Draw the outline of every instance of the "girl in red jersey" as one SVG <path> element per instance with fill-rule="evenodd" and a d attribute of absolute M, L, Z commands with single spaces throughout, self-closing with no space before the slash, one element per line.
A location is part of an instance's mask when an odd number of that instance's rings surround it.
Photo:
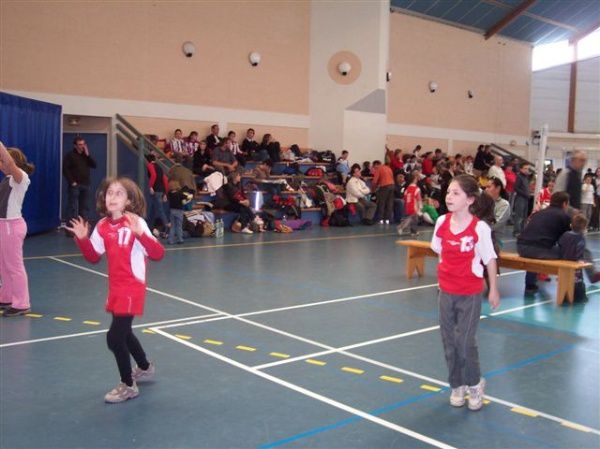
<path fill-rule="evenodd" d="M 452 390 L 450 400 L 451 406 L 462 407 L 465 403 L 465 394 L 469 394 L 469 409 L 478 410 L 482 407 L 485 381 L 480 375 L 479 359 L 476 338 L 476 333 L 480 317 L 482 299 L 484 287 L 484 264 L 487 268 L 489 284 L 489 301 L 492 308 L 498 308 L 500 301 L 496 280 L 497 267 L 490 226 L 473 215 L 473 211 L 480 196 L 480 191 L 477 181 L 469 175 L 459 175 L 450 183 L 446 197 L 446 202 L 449 212 L 437 220 L 430 248 L 440 256 L 438 267 L 440 327 L 446 360 L 449 371 L 449 383 Z"/>
<path fill-rule="evenodd" d="M 106 179 L 100 188 L 97 198 L 97 212 L 104 217 L 97 224 L 89 238 L 89 225 L 81 217 L 71 220 L 69 230 L 75 235 L 77 244 L 85 258 L 92 263 L 98 263 L 102 254 L 107 253 L 109 288 L 105 309 L 114 317 L 107 335 L 107 345 L 116 358 L 121 380 L 118 386 L 105 395 L 105 402 L 118 403 L 137 397 L 139 393 L 136 381 L 150 380 L 154 373 L 154 364 L 148 361 L 144 350 L 132 331 L 132 323 L 134 316 L 143 314 L 146 285 L 146 259 L 159 260 L 164 256 L 164 249 L 152 234 L 143 218 L 146 207 L 144 197 L 138 186 L 131 179 L 121 177 Z M 136 361 L 137 366 L 132 372 L 130 356 Z"/>

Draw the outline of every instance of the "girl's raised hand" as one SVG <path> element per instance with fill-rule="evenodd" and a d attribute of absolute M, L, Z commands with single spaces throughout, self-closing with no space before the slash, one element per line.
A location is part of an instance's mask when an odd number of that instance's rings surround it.
<path fill-rule="evenodd" d="M 78 217 L 71 220 L 69 224 L 71 225 L 64 228 L 71 232 L 79 239 L 83 239 L 87 237 L 89 232 L 89 224 L 82 217 Z"/>
<path fill-rule="evenodd" d="M 125 212 L 125 215 L 127 220 L 129 224 L 129 226 L 128 226 L 135 235 L 139 236 L 144 232 L 143 228 L 141 224 L 141 221 L 139 216 L 131 212 Z"/>

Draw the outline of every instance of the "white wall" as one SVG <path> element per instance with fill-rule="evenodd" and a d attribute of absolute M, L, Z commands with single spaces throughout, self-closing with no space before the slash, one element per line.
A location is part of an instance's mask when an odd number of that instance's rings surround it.
<path fill-rule="evenodd" d="M 541 129 L 542 124 L 547 123 L 551 132 L 566 132 L 568 127 L 569 94 L 570 86 L 570 64 L 567 64 L 535 72 L 532 77 L 531 102 L 531 117 L 530 124 L 532 129 Z M 600 57 L 587 60 L 578 62 L 578 74 L 575 116 L 575 133 L 600 133 Z"/>

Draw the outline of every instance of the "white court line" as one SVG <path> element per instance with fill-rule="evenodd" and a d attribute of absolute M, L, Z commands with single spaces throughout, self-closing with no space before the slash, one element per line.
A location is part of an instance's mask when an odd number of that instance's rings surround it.
<path fill-rule="evenodd" d="M 265 373 L 209 350 L 171 335 L 157 328 L 152 328 L 152 330 L 167 338 L 236 367 L 269 381 L 331 406 L 379 425 L 403 434 L 420 441 L 442 449 L 455 449 L 454 447 L 442 442 L 426 436 L 373 415 L 302 387 L 284 380 L 275 376 Z"/>
<path fill-rule="evenodd" d="M 34 343 L 58 340 L 77 337 L 93 335 L 102 333 L 106 333 L 109 329 L 102 329 L 93 331 L 62 335 L 22 341 L 0 344 L 0 349 L 8 347 L 16 346 Z M 195 319 L 203 317 L 210 317 L 218 314 L 210 314 L 208 315 L 196 316 L 155 322 L 133 325 L 132 328 L 142 328 L 159 325 L 173 323 L 190 319 Z"/>

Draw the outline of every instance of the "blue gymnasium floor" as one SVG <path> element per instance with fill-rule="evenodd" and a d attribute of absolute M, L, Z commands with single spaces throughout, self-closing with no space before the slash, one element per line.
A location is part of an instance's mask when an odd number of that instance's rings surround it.
<path fill-rule="evenodd" d="M 588 304 L 563 307 L 554 305 L 555 282 L 546 283 L 533 300 L 522 297 L 524 273 L 504 271 L 500 280 L 502 307 L 493 314 L 485 304 L 479 334 L 481 364 L 488 381 L 488 404 L 478 413 L 449 407 L 445 365 L 437 323 L 435 260 L 428 260 L 425 278 L 408 280 L 404 276 L 405 249 L 397 246 L 393 227 L 373 226 L 248 236 L 227 234 L 223 240 L 197 239 L 168 249 L 164 260 L 150 265 L 146 315 L 134 322 L 140 340 L 157 367 L 156 381 L 140 385 L 140 397 L 123 404 L 105 405 L 103 395 L 119 381 L 115 363 L 104 342 L 110 319 L 102 310 L 106 291 L 105 262 L 94 266 L 83 260 L 72 241 L 54 233 L 27 238 L 25 247 L 33 307 L 30 317 L 0 318 L 0 448 L 371 448 L 600 448 L 600 296 L 591 285 Z M 588 243 L 596 257 L 600 257 L 600 234 L 589 234 Z M 507 241 L 507 249 L 514 249 L 514 242 Z M 430 228 L 421 238 L 430 238 Z"/>

